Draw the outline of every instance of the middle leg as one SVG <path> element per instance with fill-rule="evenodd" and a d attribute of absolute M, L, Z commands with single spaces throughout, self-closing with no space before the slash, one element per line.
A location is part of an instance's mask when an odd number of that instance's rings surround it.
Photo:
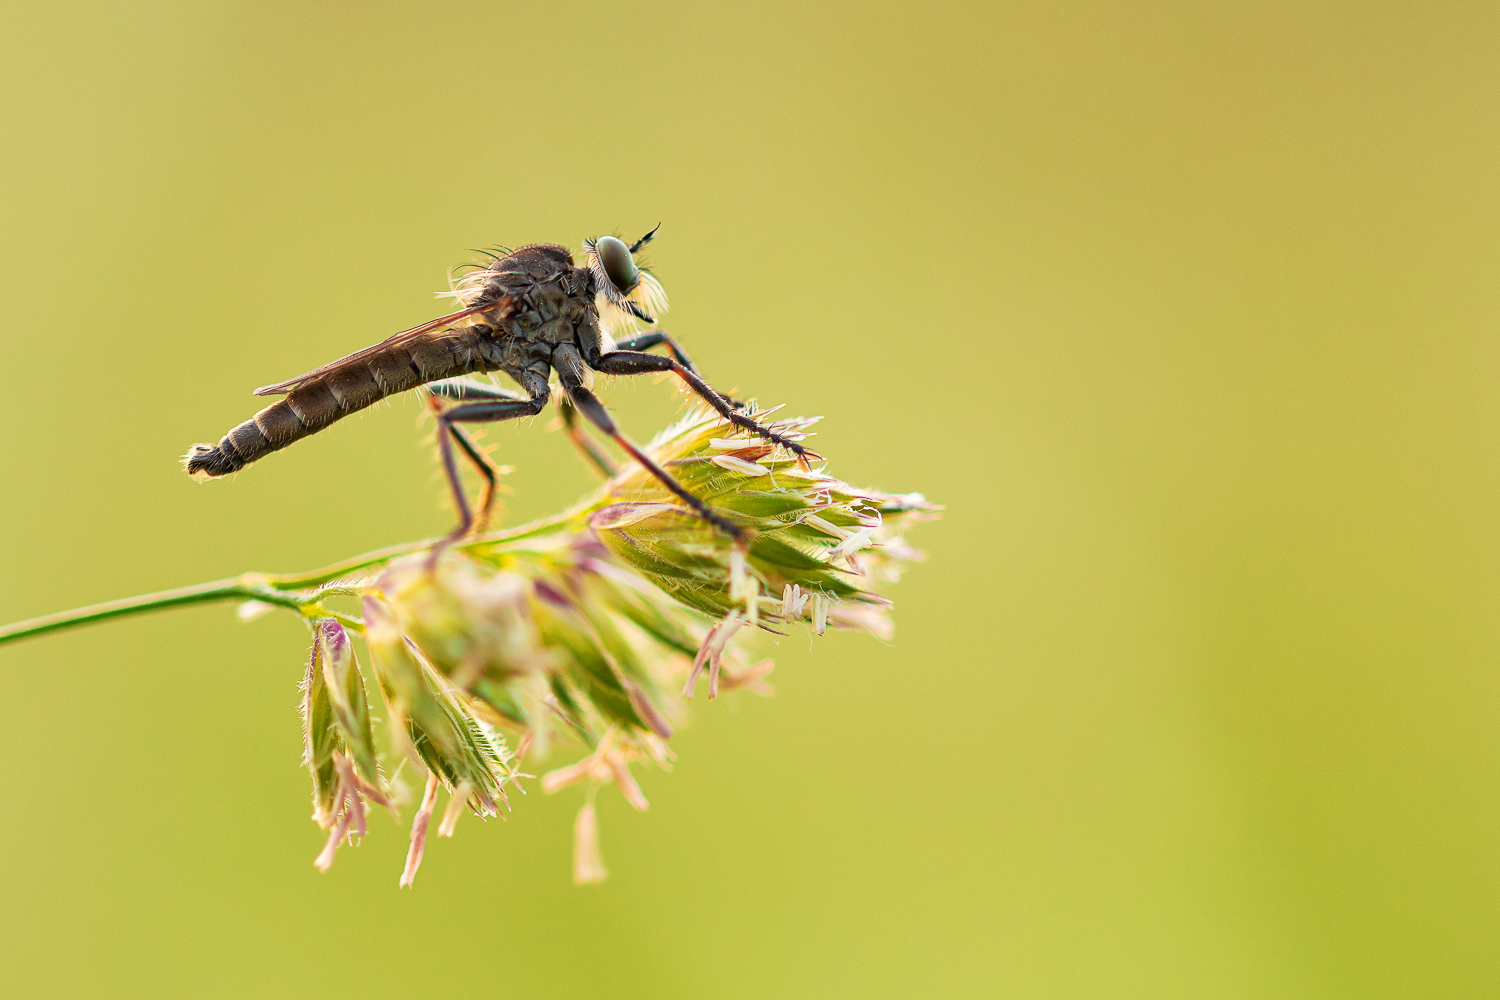
<path fill-rule="evenodd" d="M 606 480 L 613 478 L 618 471 L 611 459 L 589 438 L 577 421 L 577 411 L 570 398 L 564 397 L 559 407 L 564 428 L 570 439 L 582 454 L 590 461 Z"/>
<path fill-rule="evenodd" d="M 584 385 L 585 365 L 574 345 L 563 344 L 553 352 L 553 364 L 573 406 L 699 516 L 732 538 L 742 549 L 748 545 L 750 532 L 716 512 L 706 503 L 691 493 L 669 473 L 619 430 L 613 419 L 595 395 Z M 658 361 L 671 363 L 667 359 L 652 355 L 640 355 Z"/>

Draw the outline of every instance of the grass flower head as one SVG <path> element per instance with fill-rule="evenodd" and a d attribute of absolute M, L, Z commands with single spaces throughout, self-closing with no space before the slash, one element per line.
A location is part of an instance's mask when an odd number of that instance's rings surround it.
<path fill-rule="evenodd" d="M 122 614 L 211 600 L 238 600 L 258 614 L 273 607 L 295 610 L 307 620 L 314 636 L 301 691 L 306 763 L 312 779 L 313 819 L 328 835 L 314 864 L 327 871 L 340 844 L 369 833 L 368 808 L 417 801 L 401 885 L 413 885 L 442 796 L 447 796 L 436 833 L 452 837 L 464 812 L 486 819 L 510 810 L 509 791 L 526 791 L 521 761 L 573 751 L 581 756 L 544 774 L 543 792 L 582 785 L 585 798 L 575 825 L 575 880 L 583 884 L 604 878 L 595 797 L 610 784 L 637 810 L 648 806 L 632 767 L 670 767 L 670 740 L 705 673 L 709 699 L 730 688 L 769 694 L 770 659 L 752 662 L 746 648 L 758 634 L 855 629 L 890 639 L 892 602 L 881 592 L 918 553 L 904 542 L 904 530 L 939 511 L 920 496 L 853 487 L 774 444 L 746 436 L 707 410 L 695 409 L 647 445 L 648 455 L 743 532 L 738 542 L 697 516 L 641 467 L 629 465 L 571 510 L 525 527 L 479 535 L 442 549 L 420 542 L 366 555 L 325 570 L 283 578 L 258 574 L 73 612 L 0 630 L 0 642 Z M 755 415 L 789 442 L 805 438 L 815 418 L 770 419 L 767 411 Z M 355 653 L 351 633 L 363 633 L 369 673 Z M 336 610 L 338 600 L 357 600 L 358 614 Z"/>

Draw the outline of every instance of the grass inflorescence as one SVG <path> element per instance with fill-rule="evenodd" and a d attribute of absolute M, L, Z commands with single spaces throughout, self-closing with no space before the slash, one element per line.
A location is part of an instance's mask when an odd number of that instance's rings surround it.
<path fill-rule="evenodd" d="M 302 614 L 314 636 L 302 687 L 306 761 L 313 783 L 313 820 L 329 833 L 315 864 L 327 871 L 340 845 L 367 834 L 370 807 L 417 802 L 401 885 L 412 884 L 436 817 L 438 836 L 451 836 L 462 813 L 492 817 L 512 809 L 511 792 L 525 791 L 525 763 L 573 747 L 582 758 L 541 776 L 544 793 L 581 783 L 585 795 L 575 826 L 574 879 L 582 884 L 604 878 L 594 800 L 599 788 L 610 783 L 638 810 L 648 806 L 631 766 L 670 766 L 672 736 L 693 693 L 741 688 L 764 695 L 772 663 L 749 656 L 745 640 L 757 633 L 856 628 L 889 639 L 891 602 L 878 591 L 897 580 L 903 563 L 919 556 L 901 537 L 906 527 L 939 511 L 920 496 L 861 489 L 801 464 L 785 449 L 745 435 L 697 408 L 649 443 L 647 453 L 720 514 L 747 531 L 739 542 L 695 515 L 642 468 L 629 465 L 573 509 L 525 527 L 473 537 L 436 551 L 430 542 L 394 547 L 312 573 L 280 577 L 257 574 L 50 617 L 0 630 L 0 642 L 109 617 L 214 600 L 241 600 L 246 612 L 282 607 Z M 791 418 L 766 423 L 791 441 L 803 438 L 815 419 Z M 357 613 L 333 608 L 340 599 L 357 603 Z M 364 657 L 355 651 L 355 634 L 363 634 Z"/>

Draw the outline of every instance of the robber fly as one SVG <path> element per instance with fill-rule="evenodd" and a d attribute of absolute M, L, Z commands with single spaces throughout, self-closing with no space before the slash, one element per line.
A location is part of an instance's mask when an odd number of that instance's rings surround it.
<path fill-rule="evenodd" d="M 656 234 L 655 228 L 631 245 L 613 235 L 585 241 L 586 263 L 577 266 L 569 249 L 552 243 L 522 246 L 463 276 L 452 291 L 463 308 L 393 336 L 384 341 L 288 381 L 255 389 L 255 394 L 286 396 L 228 432 L 216 445 L 195 444 L 183 460 L 187 472 L 203 478 L 228 475 L 394 393 L 424 387 L 429 394 L 458 404 L 437 411 L 437 443 L 461 522 L 450 539 L 461 538 L 486 520 L 493 498 L 497 472 L 460 425 L 507 420 L 541 413 L 550 397 L 549 374 L 555 370 L 565 395 L 564 414 L 570 430 L 573 408 L 614 441 L 698 515 L 740 542 L 745 531 L 699 500 L 625 435 L 586 384 L 588 369 L 614 376 L 671 371 L 729 422 L 793 452 L 803 464 L 820 456 L 762 425 L 708 385 L 681 347 L 663 330 L 649 330 L 613 343 L 607 331 L 636 319 L 652 325 L 667 303 L 660 284 L 634 257 Z M 477 516 L 462 489 L 453 443 L 486 481 Z M 524 397 L 462 376 L 502 370 L 524 391 Z M 663 345 L 670 356 L 646 353 Z"/>

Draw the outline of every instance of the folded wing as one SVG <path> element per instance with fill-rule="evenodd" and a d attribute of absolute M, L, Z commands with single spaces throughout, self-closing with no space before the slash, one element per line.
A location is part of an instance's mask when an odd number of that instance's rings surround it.
<path fill-rule="evenodd" d="M 503 300 L 460 310 L 437 318 L 428 322 L 396 334 L 377 344 L 351 354 L 285 382 L 260 387 L 254 390 L 254 395 L 263 396 L 285 394 L 308 384 L 324 376 L 358 362 L 371 359 L 397 346 L 416 342 L 452 326 L 457 321 L 477 313 L 497 309 L 503 305 Z"/>

